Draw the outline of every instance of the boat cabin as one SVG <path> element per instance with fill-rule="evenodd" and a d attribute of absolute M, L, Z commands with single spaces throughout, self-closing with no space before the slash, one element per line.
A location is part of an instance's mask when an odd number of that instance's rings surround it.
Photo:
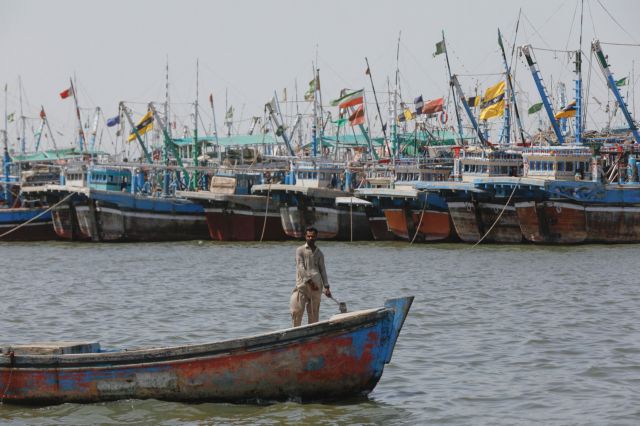
<path fill-rule="evenodd" d="M 454 159 L 454 178 L 466 182 L 472 182 L 479 178 L 495 177 L 514 176 L 522 176 L 523 168 L 522 152 L 514 150 L 503 150 L 476 149 L 472 150 L 461 150 L 459 156 Z"/>
<path fill-rule="evenodd" d="M 345 174 L 344 167 L 336 164 L 330 163 L 310 161 L 297 161 L 291 164 L 291 172 L 295 179 L 295 182 L 290 182 L 297 186 L 315 188 L 332 188 L 339 189 L 341 185 L 341 179 Z"/>
<path fill-rule="evenodd" d="M 538 147 L 526 149 L 523 153 L 523 164 L 524 168 L 523 173 L 525 177 L 537 179 L 570 181 L 591 180 L 592 176 L 592 155 L 589 147 L 575 146 L 553 146 L 551 147 Z"/>

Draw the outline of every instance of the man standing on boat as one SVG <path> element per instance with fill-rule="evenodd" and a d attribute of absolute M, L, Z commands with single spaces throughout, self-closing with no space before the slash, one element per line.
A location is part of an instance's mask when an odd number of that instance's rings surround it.
<path fill-rule="evenodd" d="M 306 309 L 309 324 L 315 323 L 319 321 L 319 309 L 322 292 L 328 297 L 332 297 L 326 271 L 323 254 L 316 245 L 317 231 L 314 227 L 307 227 L 305 233 L 305 244 L 297 248 L 296 253 L 296 268 L 297 272 L 296 285 L 293 291 L 290 301 L 290 308 L 294 328 L 301 325 L 305 309 Z"/>

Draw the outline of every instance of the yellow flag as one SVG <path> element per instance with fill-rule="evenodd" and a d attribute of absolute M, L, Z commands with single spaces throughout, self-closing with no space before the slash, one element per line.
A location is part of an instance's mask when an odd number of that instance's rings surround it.
<path fill-rule="evenodd" d="M 415 117 L 410 109 L 405 109 L 404 112 L 405 120 L 408 121 L 412 120 Z"/>
<path fill-rule="evenodd" d="M 141 119 L 136 126 L 136 130 L 137 130 L 140 137 L 153 128 L 153 115 L 150 109 Z M 127 140 L 129 142 L 133 141 L 136 137 L 135 131 L 132 131 L 129 136 Z"/>
<path fill-rule="evenodd" d="M 504 106 L 505 82 L 502 81 L 497 84 L 487 89 L 483 98 L 481 106 L 481 112 L 479 117 L 481 120 L 485 120 L 496 117 L 502 116 L 504 113 Z"/>
<path fill-rule="evenodd" d="M 558 119 L 575 117 L 576 113 L 576 102 L 577 101 L 573 100 L 566 106 L 561 110 L 557 112 L 554 116 L 556 120 Z"/>

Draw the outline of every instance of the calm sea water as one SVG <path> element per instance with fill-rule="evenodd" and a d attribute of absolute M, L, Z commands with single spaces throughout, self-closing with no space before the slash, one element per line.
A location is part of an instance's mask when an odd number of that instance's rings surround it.
<path fill-rule="evenodd" d="M 343 424 L 476 424 L 498 425 L 529 424 L 640 424 L 640 269 L 640 245 L 556 247 L 517 246 L 411 245 L 404 243 L 318 243 L 324 252 L 334 295 L 352 310 L 380 306 L 387 297 L 412 294 L 416 297 L 390 363 L 369 400 L 330 404 L 283 403 L 266 406 L 219 404 L 187 404 L 132 400 L 86 405 L 68 404 L 40 409 L 0 405 L 0 424 L 271 424 L 294 423 Z M 1 272 L 0 277 L 0 344 L 48 340 L 98 340 L 105 349 L 202 343 L 284 328 L 289 325 L 288 300 L 295 279 L 294 250 L 299 243 L 220 243 L 204 242 L 157 244 L 0 243 Z M 321 319 L 337 313 L 337 306 L 325 299 L 321 308 Z"/>

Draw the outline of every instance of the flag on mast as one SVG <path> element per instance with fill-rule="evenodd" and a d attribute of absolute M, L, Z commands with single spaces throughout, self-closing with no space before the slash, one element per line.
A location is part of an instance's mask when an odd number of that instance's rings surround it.
<path fill-rule="evenodd" d="M 135 127 L 135 129 L 141 137 L 143 135 L 153 128 L 153 114 L 150 109 L 141 119 Z M 136 134 L 133 130 L 126 141 L 130 142 L 136 138 Z"/>
<path fill-rule="evenodd" d="M 72 87 L 70 87 L 60 92 L 60 95 L 61 99 L 65 99 L 72 95 L 73 94 L 73 90 Z"/>
<path fill-rule="evenodd" d="M 506 84 L 504 80 L 486 90 L 481 106 L 480 120 L 487 120 L 493 118 L 502 116 L 504 113 L 504 97 Z"/>

